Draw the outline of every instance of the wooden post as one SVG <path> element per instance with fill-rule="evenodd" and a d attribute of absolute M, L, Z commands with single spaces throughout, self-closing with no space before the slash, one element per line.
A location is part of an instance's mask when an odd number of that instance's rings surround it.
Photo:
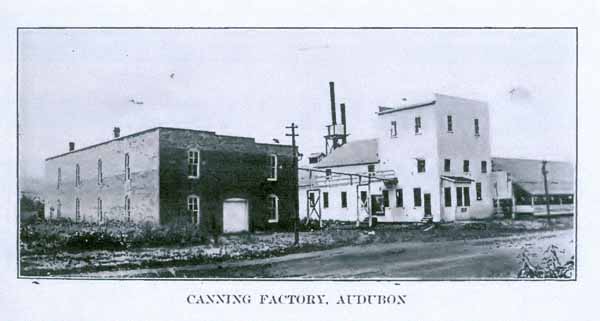
<path fill-rule="evenodd" d="M 298 156 L 296 142 L 296 137 L 300 135 L 295 133 L 298 126 L 293 123 L 292 122 L 291 126 L 286 126 L 286 129 L 291 129 L 291 134 L 285 134 L 289 137 L 292 137 L 293 157 L 293 165 L 294 175 L 298 176 Z M 299 223 L 298 210 L 299 212 L 298 196 L 294 197 L 294 211 L 293 209 L 294 217 L 294 245 L 299 246 L 299 226 L 298 228 Z M 297 188 L 298 185 L 297 178 L 295 183 Z"/>
<path fill-rule="evenodd" d="M 545 161 L 542 161 L 542 174 L 544 178 L 544 186 L 546 202 L 547 218 L 548 224 L 551 224 L 550 213 L 550 204 L 548 188 L 547 181 L 547 176 L 548 172 L 546 169 L 547 161 L 543 160 Z"/>

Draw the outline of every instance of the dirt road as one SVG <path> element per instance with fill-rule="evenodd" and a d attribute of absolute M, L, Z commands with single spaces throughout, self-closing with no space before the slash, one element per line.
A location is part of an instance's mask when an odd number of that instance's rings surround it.
<path fill-rule="evenodd" d="M 280 257 L 213 264 L 167 268 L 101 272 L 85 275 L 73 275 L 78 277 L 143 278 L 147 277 L 208 278 L 356 278 L 456 279 L 489 278 L 514 278 L 521 265 L 517 256 L 525 249 L 531 253 L 532 260 L 539 261 L 542 257 L 544 250 L 553 244 L 561 248 L 560 257 L 563 262 L 574 254 L 574 235 L 572 230 L 534 233 L 517 236 L 461 241 L 439 242 L 399 242 L 358 246 L 350 246 L 323 251 L 293 254 Z"/>

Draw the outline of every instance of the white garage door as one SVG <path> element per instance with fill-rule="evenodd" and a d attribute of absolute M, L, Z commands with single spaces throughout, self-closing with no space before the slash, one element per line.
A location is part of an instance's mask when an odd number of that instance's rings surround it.
<path fill-rule="evenodd" d="M 233 233 L 247 231 L 249 226 L 248 204 L 245 199 L 240 199 L 237 198 L 233 199 L 228 199 L 224 201 L 223 206 L 223 233 Z"/>

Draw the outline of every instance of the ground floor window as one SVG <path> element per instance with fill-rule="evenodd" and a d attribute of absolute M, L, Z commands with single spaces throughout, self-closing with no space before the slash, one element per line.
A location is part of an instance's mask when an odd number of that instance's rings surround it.
<path fill-rule="evenodd" d="M 278 222 L 279 215 L 278 212 L 278 207 L 279 201 L 277 196 L 275 195 L 269 195 L 269 205 L 268 203 L 269 209 L 269 220 L 267 220 L 271 223 L 275 223 Z"/>
<path fill-rule="evenodd" d="M 383 207 L 389 207 L 389 192 L 388 190 L 384 190 L 383 192 L 382 190 L 383 200 Z"/>
<path fill-rule="evenodd" d="M 328 208 L 329 207 L 329 203 L 328 192 L 323 192 L 323 206 L 324 208 Z"/>
<path fill-rule="evenodd" d="M 398 208 L 403 207 L 403 193 L 402 189 L 396 189 L 396 207 Z"/>
<path fill-rule="evenodd" d="M 57 204 L 56 217 L 59 218 L 61 217 L 62 205 L 60 200 L 57 200 Z"/>
<path fill-rule="evenodd" d="M 476 194 L 477 200 L 482 200 L 482 183 L 478 182 L 476 184 Z"/>
<path fill-rule="evenodd" d="M 414 188 L 413 191 L 414 205 L 415 207 L 419 207 L 422 206 L 421 191 L 421 189 L 419 188 Z"/>
<path fill-rule="evenodd" d="M 341 192 L 341 207 L 343 208 L 347 208 L 347 192 L 343 191 L 345 192 Z"/>
<path fill-rule="evenodd" d="M 445 207 L 450 207 L 452 206 L 451 197 L 451 188 L 449 187 L 445 187 L 444 189 L 444 193 Z"/>
<path fill-rule="evenodd" d="M 189 213 L 190 211 L 191 219 L 193 224 L 198 224 L 199 220 L 199 198 L 194 195 L 190 195 L 192 196 L 188 196 L 187 202 L 187 206 Z"/>
<path fill-rule="evenodd" d="M 463 198 L 462 193 L 463 195 L 463 191 L 462 187 L 456 187 L 456 202 L 459 207 L 463 206 Z"/>

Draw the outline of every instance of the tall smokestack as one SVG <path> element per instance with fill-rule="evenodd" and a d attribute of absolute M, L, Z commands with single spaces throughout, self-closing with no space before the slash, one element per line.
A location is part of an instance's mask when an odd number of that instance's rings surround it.
<path fill-rule="evenodd" d="M 335 95 L 334 82 L 329 82 L 330 91 L 331 109 L 332 121 L 332 125 L 336 125 L 337 124 L 336 119 L 336 110 Z"/>
<path fill-rule="evenodd" d="M 343 103 L 341 103 L 341 122 L 343 126 L 343 134 L 342 143 L 345 144 L 346 144 L 347 140 L 346 135 L 347 135 L 346 122 L 346 115 L 345 104 Z"/>
<path fill-rule="evenodd" d="M 115 138 L 119 138 L 120 136 L 120 128 L 118 127 L 114 127 L 113 132 L 114 139 Z"/>
<path fill-rule="evenodd" d="M 75 143 L 73 142 L 69 142 L 69 152 L 74 151 L 75 149 Z"/>

